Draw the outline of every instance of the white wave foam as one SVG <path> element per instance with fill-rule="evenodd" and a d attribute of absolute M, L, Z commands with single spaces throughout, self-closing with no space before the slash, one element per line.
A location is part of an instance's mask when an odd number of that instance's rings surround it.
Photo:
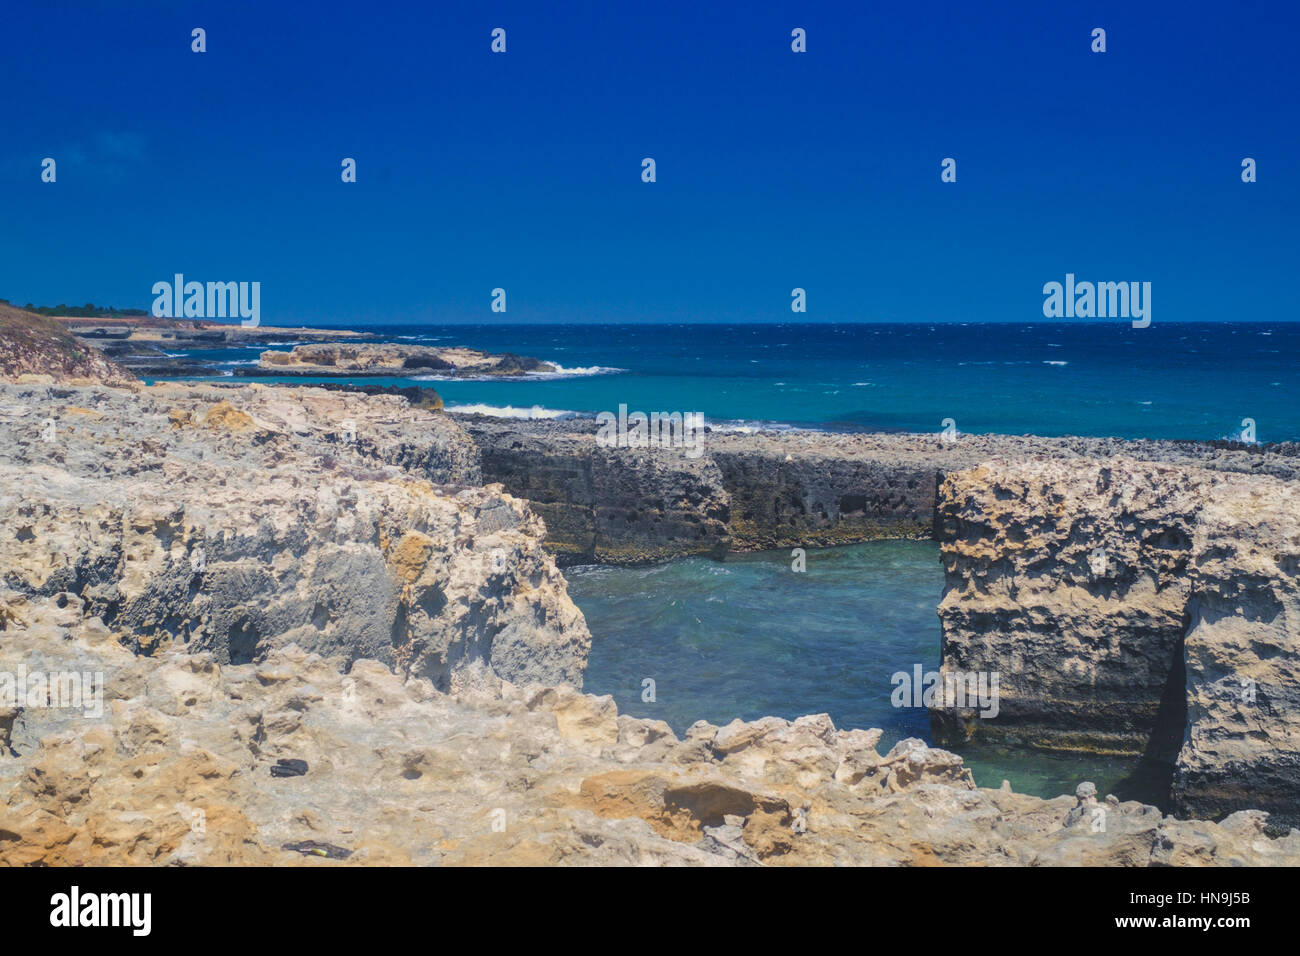
<path fill-rule="evenodd" d="M 435 374 L 411 377 L 416 381 L 491 381 L 500 382 L 536 380 L 554 380 L 567 378 L 622 373 L 628 370 L 620 368 L 597 366 L 568 368 L 553 362 L 548 362 L 557 370 L 553 372 L 535 371 L 516 376 L 504 376 L 488 374 L 466 375 Z"/>
<path fill-rule="evenodd" d="M 535 420 L 548 419 L 569 419 L 583 417 L 579 412 L 546 408 L 536 405 L 527 408 L 510 406 L 495 406 L 479 403 L 447 406 L 447 411 L 468 414 L 479 414 L 491 417 Z"/>
<path fill-rule="evenodd" d="M 737 421 L 717 422 L 705 421 L 711 430 L 719 432 L 746 434 L 769 433 L 806 432 L 817 432 L 819 429 L 778 422 L 760 421 Z"/>
<path fill-rule="evenodd" d="M 538 377 L 551 378 L 587 376 L 622 373 L 627 371 L 626 369 L 613 367 L 595 366 L 567 368 L 555 362 L 548 362 L 557 370 L 553 372 L 542 372 L 532 373 L 532 377 Z"/>

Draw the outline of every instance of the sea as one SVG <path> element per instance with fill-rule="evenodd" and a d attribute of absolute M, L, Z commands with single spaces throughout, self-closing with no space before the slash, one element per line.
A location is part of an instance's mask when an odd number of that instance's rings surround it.
<path fill-rule="evenodd" d="M 733 429 L 940 432 L 951 422 L 956 432 L 1275 442 L 1300 440 L 1300 322 L 1153 323 L 1142 330 L 1120 322 L 1005 324 L 750 324 L 365 326 L 388 341 L 510 352 L 546 360 L 557 371 L 516 380 L 421 380 L 440 392 L 447 407 L 527 418 L 590 416 L 602 411 L 700 412 L 711 425 Z M 944 582 L 934 542 L 886 541 L 808 552 L 806 573 L 791 573 L 789 551 L 735 556 L 721 563 L 691 557 L 648 568 L 573 568 L 565 572 L 594 637 L 585 690 L 614 697 L 622 713 L 665 719 L 679 734 L 692 723 L 828 712 L 839 728 L 882 728 L 882 750 L 907 736 L 931 741 L 925 710 L 893 706 L 891 675 L 939 666 L 940 631 L 935 610 Z M 969 746 L 959 749 L 979 783 L 1053 798 L 1090 779 L 1104 793 L 1163 804 L 1168 773 L 1134 759 L 1063 755 Z M 255 362 L 259 349 L 171 353 L 220 362 L 220 377 L 228 382 L 238 366 Z M 357 378 L 361 384 L 413 384 L 409 379 Z"/>
<path fill-rule="evenodd" d="M 1300 323 L 1155 323 L 1142 330 L 1122 322 L 1071 324 L 786 324 L 365 326 L 390 341 L 443 346 L 457 345 L 535 357 L 559 366 L 559 374 L 516 381 L 430 381 L 450 407 L 485 407 L 516 415 L 593 414 L 627 404 L 631 411 L 700 411 L 712 422 L 768 427 L 808 427 L 831 430 L 939 432 L 950 418 L 959 432 L 1200 439 L 1239 438 L 1250 419 L 1259 442 L 1300 439 Z M 224 373 L 256 361 L 259 348 L 175 354 L 219 359 Z M 404 379 L 366 378 L 357 381 L 403 383 Z M 273 347 L 292 348 L 290 339 Z"/>

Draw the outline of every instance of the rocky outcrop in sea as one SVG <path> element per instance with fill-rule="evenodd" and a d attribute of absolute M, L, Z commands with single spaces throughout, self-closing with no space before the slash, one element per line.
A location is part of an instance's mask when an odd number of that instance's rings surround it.
<path fill-rule="evenodd" d="M 151 316 L 128 316 L 113 318 L 58 317 L 54 319 L 85 347 L 101 352 L 139 378 L 218 375 L 217 367 L 201 358 L 208 350 L 251 347 L 282 343 L 363 342 L 374 340 L 373 334 L 340 329 L 323 329 L 256 326 L 192 319 L 159 318 Z M 187 358 L 177 349 L 195 355 Z"/>
<path fill-rule="evenodd" d="M 556 366 L 537 359 L 508 354 L 496 354 L 460 347 L 434 347 L 392 343 L 374 344 L 331 343 L 295 346 L 291 351 L 271 350 L 262 352 L 256 365 L 238 367 L 234 373 L 241 376 L 268 376 L 339 377 L 374 376 L 397 377 L 430 376 L 449 378 L 516 377 L 539 373 L 548 374 L 557 372 Z"/>

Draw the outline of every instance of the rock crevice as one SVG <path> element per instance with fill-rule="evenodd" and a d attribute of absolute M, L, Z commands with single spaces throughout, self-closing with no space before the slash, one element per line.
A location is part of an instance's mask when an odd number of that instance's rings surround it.
<path fill-rule="evenodd" d="M 950 742 L 972 736 L 1049 749 L 1141 754 L 1169 766 L 1172 805 L 1185 814 L 1216 817 L 1240 809 L 1264 809 L 1285 825 L 1300 820 L 1300 777 L 1297 773 L 1300 667 L 1300 516 L 1295 485 L 1275 478 L 1119 458 L 1070 462 L 1040 457 L 1023 460 L 998 459 L 947 477 L 940 493 L 941 545 L 947 583 L 940 607 L 943 671 L 1000 673 L 999 715 L 987 720 L 966 709 L 939 707 L 930 711 L 937 735 Z"/>

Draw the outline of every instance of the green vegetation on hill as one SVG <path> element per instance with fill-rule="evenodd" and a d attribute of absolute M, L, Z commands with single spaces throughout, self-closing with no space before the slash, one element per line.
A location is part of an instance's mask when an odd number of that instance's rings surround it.
<path fill-rule="evenodd" d="M 70 306 L 62 303 L 56 306 L 37 306 L 28 302 L 22 309 L 31 313 L 48 316 L 88 317 L 86 318 L 105 317 L 113 318 L 131 316 L 145 316 L 149 314 L 146 309 L 122 309 L 100 306 L 90 303 L 83 306 Z M 7 305 L 12 304 L 6 299 L 0 298 L 0 304 Z"/>

